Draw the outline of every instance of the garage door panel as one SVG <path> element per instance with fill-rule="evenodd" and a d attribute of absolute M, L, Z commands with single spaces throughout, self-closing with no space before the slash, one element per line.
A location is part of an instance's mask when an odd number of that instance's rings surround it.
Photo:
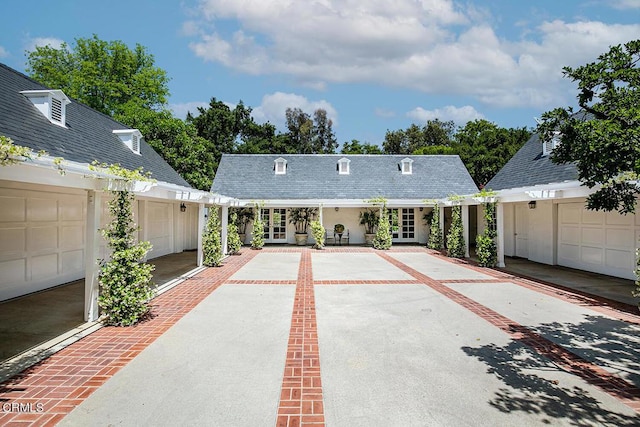
<path fill-rule="evenodd" d="M 634 233 L 630 233 L 629 230 L 621 229 L 606 229 L 606 247 L 610 248 L 621 249 L 627 249 L 634 247 L 635 241 L 634 239 L 635 237 Z"/>
<path fill-rule="evenodd" d="M 67 221 L 83 221 L 83 208 L 84 204 L 82 200 L 76 199 L 66 199 L 60 207 L 60 211 L 61 219 Z"/>
<path fill-rule="evenodd" d="M 580 228 L 576 226 L 563 226 L 560 231 L 560 241 L 564 244 L 579 244 L 580 240 Z"/>
<path fill-rule="evenodd" d="M 58 229 L 57 225 L 50 225 L 52 226 L 38 227 L 33 227 L 29 236 L 28 250 L 37 252 L 54 250 L 58 248 Z"/>
<path fill-rule="evenodd" d="M 58 221 L 58 204 L 56 199 L 40 198 L 29 198 L 28 200 L 27 221 Z"/>
<path fill-rule="evenodd" d="M 36 256 L 32 257 L 31 264 L 31 275 L 33 279 L 40 279 L 45 278 L 49 276 L 54 276 L 58 274 L 58 254 L 46 254 L 48 255 Z"/>
<path fill-rule="evenodd" d="M 24 197 L 20 197 L 0 196 L 0 221 L 4 223 L 9 222 L 24 222 L 26 219 L 26 201 Z"/>
<path fill-rule="evenodd" d="M 596 247 L 582 246 L 581 249 L 581 262 L 589 264 L 599 265 L 603 265 L 603 254 L 604 250 L 600 247 Z"/>
<path fill-rule="evenodd" d="M 571 205 L 561 205 L 560 214 L 560 221 L 564 224 L 580 224 L 580 214 L 581 210 L 579 206 Z"/>
<path fill-rule="evenodd" d="M 588 227 L 590 228 L 583 228 L 581 232 L 581 243 L 587 245 L 603 246 L 605 242 L 604 234 L 604 230 L 600 228 L 594 228 Z"/>
<path fill-rule="evenodd" d="M 615 211 L 610 212 L 606 212 L 605 215 L 606 223 L 607 225 L 630 226 L 634 225 L 634 219 L 635 215 L 623 215 Z"/>
<path fill-rule="evenodd" d="M 11 254 L 23 254 L 26 249 L 26 227 L 19 227 L 17 228 L 8 228 L 0 229 L 0 256 L 7 256 Z"/>
<path fill-rule="evenodd" d="M 622 269 L 627 268 L 634 263 L 634 257 L 632 253 L 628 251 L 624 251 L 611 249 L 607 249 L 605 256 L 606 262 L 606 266 L 611 268 Z"/>
<path fill-rule="evenodd" d="M 62 273 L 65 274 L 76 272 L 83 269 L 84 255 L 84 250 L 80 249 L 78 250 L 62 252 Z"/>
<path fill-rule="evenodd" d="M 61 232 L 61 249 L 69 249 L 82 248 L 84 244 L 84 227 L 80 225 L 73 226 L 63 226 Z"/>
<path fill-rule="evenodd" d="M 148 226 L 146 238 L 152 244 L 153 248 L 147 257 L 153 258 L 168 254 L 173 252 L 172 247 L 172 236 L 173 232 L 172 215 L 172 205 L 166 203 L 150 202 L 147 205 L 148 219 Z"/>
<path fill-rule="evenodd" d="M 23 257 L 23 259 L 12 260 L 0 262 L 0 288 L 10 284 L 23 283 L 26 279 L 26 261 Z"/>
<path fill-rule="evenodd" d="M 604 213 L 600 211 L 595 211 L 584 209 L 582 211 L 582 224 L 601 225 L 604 223 Z"/>
<path fill-rule="evenodd" d="M 578 245 L 560 244 L 559 258 L 572 261 L 579 261 L 580 257 L 580 248 Z"/>

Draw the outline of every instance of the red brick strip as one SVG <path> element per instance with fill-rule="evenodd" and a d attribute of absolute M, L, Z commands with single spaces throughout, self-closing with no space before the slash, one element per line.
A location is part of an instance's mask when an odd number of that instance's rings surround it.
<path fill-rule="evenodd" d="M 323 399 L 320 370 L 320 365 L 312 271 L 310 249 L 304 248 L 302 252 L 295 295 L 291 326 L 277 418 L 277 427 L 318 426 L 324 426 L 324 414 Z"/>
<path fill-rule="evenodd" d="M 313 285 L 383 285 L 406 284 L 414 284 L 421 283 L 416 280 L 315 280 Z"/>
<path fill-rule="evenodd" d="M 225 281 L 225 284 L 231 284 L 252 285 L 296 285 L 298 281 L 294 280 L 249 280 L 236 279 L 230 280 Z"/>
<path fill-rule="evenodd" d="M 133 327 L 122 328 L 114 327 L 104 327 L 69 346 L 0 385 L 0 425 L 5 426 L 52 426 L 56 424 L 110 378 L 205 298 L 219 287 L 228 278 L 255 256 L 255 251 L 245 250 L 241 255 L 228 258 L 223 268 L 210 268 L 187 280 L 153 300 L 152 318 Z"/>
<path fill-rule="evenodd" d="M 640 413 L 640 388 L 571 352 L 528 328 L 446 286 L 440 281 L 435 280 L 425 275 L 390 256 L 385 253 L 377 252 L 379 256 L 412 276 L 424 284 L 467 309 L 509 335 L 515 340 L 531 348 L 539 354 L 548 358 L 570 373 L 601 389 L 619 400 L 636 411 Z"/>

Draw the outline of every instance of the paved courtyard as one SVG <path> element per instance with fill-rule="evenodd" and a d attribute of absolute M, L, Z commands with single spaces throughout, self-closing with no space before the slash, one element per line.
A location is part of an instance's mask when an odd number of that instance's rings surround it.
<path fill-rule="evenodd" d="M 109 425 L 296 426 L 355 426 L 640 425 L 640 317 L 571 292 L 500 272 L 454 261 L 419 247 L 399 247 L 385 253 L 365 248 L 334 248 L 323 251 L 291 248 L 244 249 L 241 255 L 228 258 L 223 268 L 210 268 L 154 299 L 154 318 L 133 328 L 102 328 L 0 386 L 0 425 L 20 425 L 105 426 Z"/>

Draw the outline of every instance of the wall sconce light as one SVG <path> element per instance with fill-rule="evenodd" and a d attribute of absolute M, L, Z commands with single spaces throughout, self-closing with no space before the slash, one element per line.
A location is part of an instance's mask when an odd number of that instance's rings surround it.
<path fill-rule="evenodd" d="M 420 207 L 419 210 L 421 213 L 423 211 L 423 207 Z"/>
<path fill-rule="evenodd" d="M 339 207 L 335 207 L 335 211 L 338 212 L 339 211 Z"/>
<path fill-rule="evenodd" d="M 536 201 L 530 201 L 528 204 L 529 209 L 535 209 L 536 207 Z"/>
<path fill-rule="evenodd" d="M 185 212 L 186 210 L 186 206 L 184 202 L 183 201 L 180 205 L 180 210 L 181 212 Z"/>

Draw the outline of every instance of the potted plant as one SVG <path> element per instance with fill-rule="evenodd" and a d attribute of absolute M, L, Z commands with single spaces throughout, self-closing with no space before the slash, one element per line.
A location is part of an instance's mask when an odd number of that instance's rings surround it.
<path fill-rule="evenodd" d="M 254 212 L 252 208 L 242 208 L 238 209 L 234 209 L 234 211 L 237 215 L 237 219 L 235 223 L 238 228 L 238 233 L 240 240 L 243 244 L 245 243 L 246 231 L 247 226 L 254 218 Z"/>
<path fill-rule="evenodd" d="M 365 229 L 365 245 L 372 246 L 375 235 L 375 228 L 378 223 L 378 214 L 376 210 L 368 209 L 360 212 L 360 225 L 363 225 Z"/>
<path fill-rule="evenodd" d="M 296 244 L 300 246 L 306 245 L 308 240 L 308 228 L 310 223 L 314 218 L 317 212 L 315 208 L 305 207 L 299 208 L 291 208 L 289 211 L 289 222 L 295 226 L 295 234 Z"/>

